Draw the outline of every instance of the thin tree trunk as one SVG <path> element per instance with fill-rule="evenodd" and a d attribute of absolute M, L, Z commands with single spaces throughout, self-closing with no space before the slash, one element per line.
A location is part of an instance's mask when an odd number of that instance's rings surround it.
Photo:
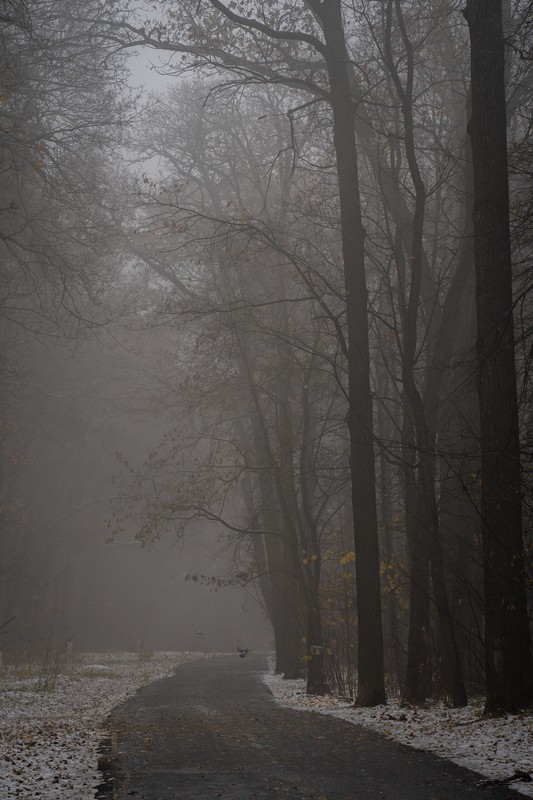
<path fill-rule="evenodd" d="M 307 663 L 307 693 L 311 695 L 324 695 L 326 687 L 324 677 L 323 635 L 318 592 L 314 596 L 309 598 L 307 609 L 307 640 L 308 644 Z"/>
<path fill-rule="evenodd" d="M 386 568 L 385 579 L 393 576 L 388 571 L 393 569 L 398 555 L 395 551 L 393 532 L 393 504 L 391 500 L 391 486 L 393 479 L 393 472 L 384 447 L 382 445 L 379 462 L 380 514 L 380 521 L 382 533 L 381 541 L 383 557 Z M 398 596 L 391 586 L 385 586 L 384 607 L 385 612 L 384 625 L 385 655 L 389 652 L 388 664 L 385 668 L 391 676 L 394 675 L 399 686 L 403 685 L 404 673 L 404 666 L 400 643 Z M 392 440 L 391 423 L 384 411 L 382 401 L 378 409 L 377 421 L 379 442 Z M 384 364 L 378 366 L 377 387 L 379 397 L 383 398 L 387 395 L 389 387 L 389 381 Z M 383 356 L 387 360 L 387 353 Z"/>
<path fill-rule="evenodd" d="M 433 689 L 430 647 L 430 598 L 429 575 L 429 552 L 426 533 L 423 529 L 420 518 L 419 500 L 414 473 L 415 450 L 413 441 L 414 433 L 411 420 L 406 416 L 402 431 L 402 445 L 406 533 L 409 580 L 409 618 L 406 672 L 401 698 L 407 703 L 422 703 L 430 697 Z"/>
<path fill-rule="evenodd" d="M 250 394 L 250 408 L 249 412 L 255 458 L 258 468 L 258 481 L 261 506 L 261 517 L 266 530 L 279 531 L 279 536 L 264 535 L 264 549 L 270 586 L 270 597 L 271 621 L 274 629 L 276 652 L 276 672 L 287 678 L 298 678 L 301 672 L 300 643 L 303 632 L 300 619 L 303 602 L 298 567 L 295 563 L 294 546 L 280 503 L 278 469 L 271 451 L 266 424 L 258 398 L 251 367 L 247 343 L 239 336 L 240 364 L 241 374 Z"/>
<path fill-rule="evenodd" d="M 439 661 L 443 668 L 442 675 L 445 690 L 451 697 L 454 705 L 466 705 L 467 700 L 444 578 L 435 485 L 435 437 L 428 423 L 420 392 L 415 381 L 414 371 L 418 341 L 418 329 L 424 257 L 423 243 L 426 203 L 426 190 L 418 162 L 415 140 L 415 127 L 413 115 L 413 103 L 415 60 L 415 53 L 404 22 L 401 3 L 397 0 L 389 0 L 387 7 L 384 50 L 386 60 L 397 95 L 401 105 L 404 128 L 405 152 L 414 189 L 415 202 L 412 223 L 412 245 L 409 259 L 411 264 L 409 288 L 402 316 L 403 335 L 402 378 L 405 395 L 408 401 L 407 413 L 411 413 L 416 436 L 418 459 L 417 489 L 419 496 L 420 522 L 428 540 L 432 582 L 439 623 Z M 406 76 L 402 79 L 397 70 L 391 47 L 393 14 L 395 14 L 406 55 Z M 402 258 L 401 245 L 397 249 L 397 257 Z M 407 284 L 403 288 L 407 295 Z"/>

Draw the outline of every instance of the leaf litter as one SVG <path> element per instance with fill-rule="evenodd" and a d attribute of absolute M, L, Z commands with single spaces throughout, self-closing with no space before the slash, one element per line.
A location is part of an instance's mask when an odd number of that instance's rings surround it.
<path fill-rule="evenodd" d="M 39 691 L 39 677 L 30 677 L 7 667 L 0 675 L 0 798 L 17 800 L 93 800 L 97 787 L 103 779 L 98 767 L 100 744 L 110 734 L 106 728 L 106 719 L 113 708 L 128 699 L 142 686 L 174 674 L 177 667 L 189 662 L 214 655 L 190 652 L 158 652 L 148 661 L 143 661 L 134 653 L 96 654 L 81 654 L 59 675 L 54 690 Z"/>
<path fill-rule="evenodd" d="M 8 669 L 0 674 L 0 796 L 14 800 L 92 800 L 102 777 L 98 769 L 101 742 L 109 735 L 105 722 L 112 709 L 132 696 L 142 686 L 174 674 L 177 667 L 194 660 L 219 654 L 159 652 L 147 663 L 130 653 L 103 654 L 83 654 L 58 679 L 54 691 L 39 691 L 37 677 L 28 677 Z M 450 709 L 441 704 L 425 708 L 402 707 L 393 699 L 388 705 L 368 709 L 356 708 L 345 698 L 307 696 L 303 680 L 286 680 L 272 674 L 265 674 L 264 679 L 277 702 L 288 708 L 331 715 L 367 727 L 401 743 L 436 754 L 479 773 L 480 783 L 503 782 L 533 799 L 533 740 L 533 714 L 483 717 L 481 700 L 465 709 Z"/>

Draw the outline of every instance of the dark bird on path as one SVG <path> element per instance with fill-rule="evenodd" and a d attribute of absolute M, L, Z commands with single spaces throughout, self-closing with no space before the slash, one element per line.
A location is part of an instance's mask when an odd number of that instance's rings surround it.
<path fill-rule="evenodd" d="M 239 655 L 241 658 L 245 658 L 246 655 L 249 651 L 249 649 L 237 648 L 237 653 L 238 651 Z"/>

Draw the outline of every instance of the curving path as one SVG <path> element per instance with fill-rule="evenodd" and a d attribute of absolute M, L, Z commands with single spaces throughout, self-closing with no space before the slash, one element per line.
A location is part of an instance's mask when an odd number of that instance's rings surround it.
<path fill-rule="evenodd" d="M 112 782 L 97 795 L 115 800 L 213 800 L 218 797 L 227 800 L 509 800 L 523 796 L 503 786 L 476 786 L 481 776 L 431 755 L 384 739 L 368 730 L 328 716 L 283 709 L 276 704 L 260 677 L 266 666 L 264 659 L 253 654 L 242 660 L 236 655 L 191 663 L 178 669 L 177 676 L 148 685 L 128 702 L 114 710 L 110 720 L 112 734 L 107 763 Z"/>

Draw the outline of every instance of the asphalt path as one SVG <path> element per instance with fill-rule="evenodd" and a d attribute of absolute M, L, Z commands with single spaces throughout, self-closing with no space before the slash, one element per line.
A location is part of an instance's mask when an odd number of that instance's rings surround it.
<path fill-rule="evenodd" d="M 115 709 L 110 719 L 111 739 L 105 763 L 108 782 L 98 796 L 122 800 L 213 800 L 220 797 L 224 800 L 509 800 L 523 796 L 503 786 L 478 786 L 481 776 L 434 756 L 388 740 L 360 726 L 320 714 L 288 710 L 278 706 L 260 676 L 267 667 L 264 658 L 250 653 L 244 660 L 237 655 L 197 661 L 179 668 L 175 676 L 146 686 L 129 701 Z"/>

